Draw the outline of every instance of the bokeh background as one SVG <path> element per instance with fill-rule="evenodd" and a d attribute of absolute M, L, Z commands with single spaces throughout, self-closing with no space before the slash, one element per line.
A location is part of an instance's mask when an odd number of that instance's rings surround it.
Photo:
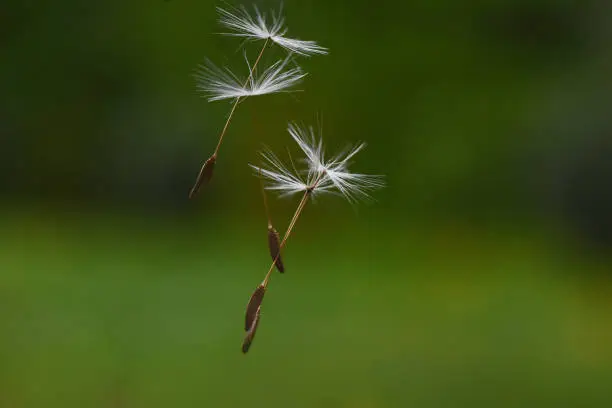
<path fill-rule="evenodd" d="M 0 406 L 5 407 L 479 407 L 612 407 L 612 82 L 612 7 L 608 1 L 534 0 L 284 1 L 290 36 L 317 41 L 332 50 L 329 56 L 298 60 L 310 75 L 297 92 L 249 99 L 239 107 L 220 154 L 213 183 L 194 201 L 186 198 L 201 164 L 211 153 L 231 104 L 209 103 L 195 91 L 194 71 L 207 58 L 245 74 L 239 40 L 220 36 L 214 7 L 223 3 L 202 0 L 108 1 L 103 2 L 3 0 L 0 10 Z M 277 151 L 295 150 L 285 129 L 289 120 L 322 125 L 330 152 L 362 139 L 369 143 L 353 167 L 359 171 L 386 175 L 387 188 L 375 193 L 376 202 L 353 206 L 333 196 L 307 206 L 285 251 L 286 275 L 273 275 L 254 346 L 246 357 L 241 352 L 244 304 L 267 270 L 266 223 L 258 182 L 248 167 L 264 143 Z M 298 201 L 270 199 L 274 223 L 283 232 Z M 285 55 L 275 48 L 264 55 L 266 65 Z M 279 7 L 277 1 L 255 1 L 262 11 Z M 248 44 L 248 56 L 255 58 L 259 44 Z"/>

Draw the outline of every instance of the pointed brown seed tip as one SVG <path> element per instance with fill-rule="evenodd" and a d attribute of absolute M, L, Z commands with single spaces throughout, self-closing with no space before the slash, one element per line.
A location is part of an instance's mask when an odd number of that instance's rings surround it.
<path fill-rule="evenodd" d="M 212 178 L 216 161 L 216 154 L 208 159 L 204 164 L 201 169 L 194 185 L 190 192 L 189 196 L 190 200 L 194 198 L 204 184 L 208 184 Z"/>
<path fill-rule="evenodd" d="M 270 254 L 273 261 L 276 260 L 275 265 L 279 272 L 284 273 L 284 267 L 280 253 L 280 237 L 277 231 L 270 225 L 268 228 L 268 242 Z"/>
<path fill-rule="evenodd" d="M 249 331 L 252 326 L 264 297 L 266 289 L 263 285 L 260 284 L 251 296 L 246 309 L 245 324 L 245 331 Z"/>
<path fill-rule="evenodd" d="M 256 332 L 260 319 L 260 307 L 258 307 L 255 313 L 254 319 L 243 341 L 242 347 L 242 351 L 245 355 L 249 350 L 255 337 Z"/>

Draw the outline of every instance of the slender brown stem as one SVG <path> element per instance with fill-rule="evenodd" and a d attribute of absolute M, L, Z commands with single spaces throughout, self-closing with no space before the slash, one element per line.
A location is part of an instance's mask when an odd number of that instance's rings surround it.
<path fill-rule="evenodd" d="M 224 126 L 220 135 L 218 143 L 215 149 L 214 156 L 217 156 L 219 150 L 230 123 L 238 105 L 239 105 L 241 98 L 237 98 L 231 110 L 227 120 Z M 249 81 L 253 78 L 254 72 L 261 59 L 264 52 L 269 42 L 267 38 L 255 62 L 250 70 L 249 76 L 243 85 L 245 88 Z"/>

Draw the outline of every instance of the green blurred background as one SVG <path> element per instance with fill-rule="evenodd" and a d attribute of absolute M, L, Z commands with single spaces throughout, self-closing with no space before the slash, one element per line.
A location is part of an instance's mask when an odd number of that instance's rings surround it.
<path fill-rule="evenodd" d="M 238 40 L 219 36 L 214 2 L 189 0 L 106 2 L 2 0 L 0 15 L 0 407 L 9 407 L 511 407 L 612 407 L 612 114 L 612 7 L 605 1 L 538 0 L 284 1 L 290 36 L 315 40 L 332 50 L 329 56 L 298 60 L 310 74 L 298 92 L 250 99 L 240 105 L 222 149 L 211 186 L 193 202 L 186 197 L 202 162 L 211 154 L 231 104 L 224 102 L 209 104 L 195 90 L 194 69 L 207 58 L 245 74 Z M 332 196 L 308 206 L 285 250 L 286 275 L 273 275 L 256 341 L 249 355 L 241 355 L 245 303 L 270 266 L 265 237 L 266 222 L 258 183 L 246 164 L 257 161 L 262 142 L 279 152 L 293 147 L 285 130 L 288 120 L 322 124 L 330 152 L 362 139 L 369 143 L 353 167 L 359 171 L 386 175 L 388 188 L 375 193 L 376 202 L 355 207 Z M 270 201 L 276 226 L 283 231 L 297 203 L 293 198 Z M 285 55 L 276 48 L 263 57 L 266 65 Z M 276 1 L 256 1 L 262 10 L 279 7 Z M 246 46 L 251 60 L 258 53 L 258 43 Z"/>

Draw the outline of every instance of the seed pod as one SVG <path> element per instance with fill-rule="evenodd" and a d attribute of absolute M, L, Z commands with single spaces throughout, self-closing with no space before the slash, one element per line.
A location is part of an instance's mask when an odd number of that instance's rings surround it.
<path fill-rule="evenodd" d="M 249 351 L 255 336 L 256 332 L 260 319 L 260 312 L 261 308 L 259 306 L 255 313 L 254 319 L 251 326 L 248 331 L 243 341 L 242 347 L 242 351 L 245 355 Z"/>
<path fill-rule="evenodd" d="M 196 180 L 196 182 L 189 194 L 189 198 L 192 200 L 204 184 L 208 184 L 212 178 L 216 161 L 216 154 L 212 155 L 204 164 L 201 169 Z"/>
<path fill-rule="evenodd" d="M 280 237 L 277 231 L 270 225 L 268 228 L 268 242 L 270 254 L 272 259 L 275 263 L 276 268 L 278 269 L 280 273 L 284 273 L 284 266 L 281 258 L 280 251 Z"/>
<path fill-rule="evenodd" d="M 264 286 L 260 284 L 251 296 L 246 309 L 245 324 L 245 331 L 249 331 L 252 326 L 264 297 L 266 290 Z"/>

